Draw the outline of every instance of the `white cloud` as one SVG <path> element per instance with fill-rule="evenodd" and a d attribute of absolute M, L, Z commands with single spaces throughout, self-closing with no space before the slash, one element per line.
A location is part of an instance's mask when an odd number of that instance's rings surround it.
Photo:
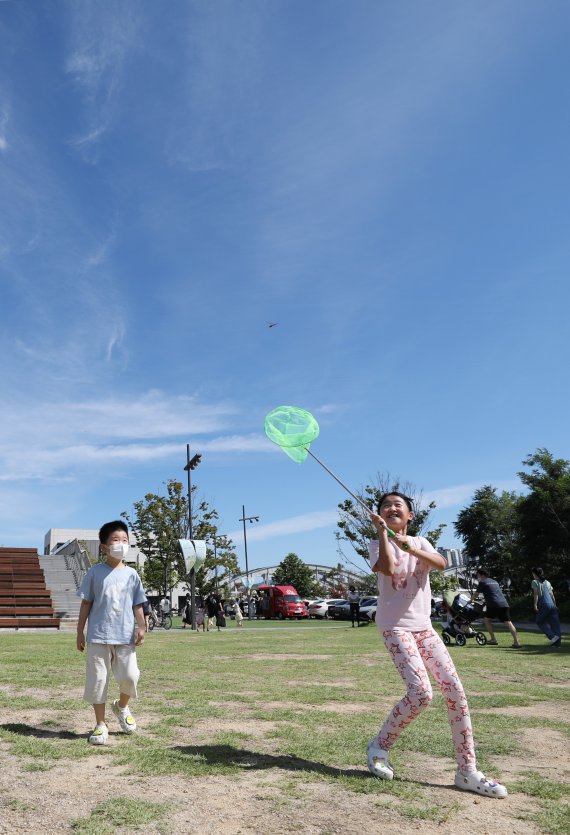
<path fill-rule="evenodd" d="M 483 486 L 485 482 L 479 482 L 453 486 L 429 491 L 423 494 L 424 503 L 435 502 L 438 510 L 462 505 L 470 502 L 475 491 Z M 504 491 L 520 490 L 521 486 L 520 482 L 512 480 L 493 483 L 493 485 L 499 492 Z"/>
<path fill-rule="evenodd" d="M 100 3 L 95 0 L 82 0 L 82 3 L 69 3 L 70 39 L 70 51 L 65 62 L 65 70 L 74 80 L 83 94 L 87 127 L 83 133 L 70 141 L 87 155 L 109 129 L 117 111 L 117 102 L 121 90 L 125 66 L 129 55 L 136 46 L 139 26 L 137 4 L 132 0 L 119 0 L 106 6 L 103 14 Z"/>
<path fill-rule="evenodd" d="M 216 452 L 220 453 L 229 452 L 280 452 L 279 448 L 267 440 L 266 436 L 257 434 L 252 434 L 248 436 L 235 435 L 217 438 L 210 441 L 204 441 L 200 442 L 200 451 Z"/>
<path fill-rule="evenodd" d="M 268 524 L 248 525 L 247 532 L 247 540 L 260 541 L 288 535 L 302 533 L 335 525 L 338 520 L 338 511 L 317 511 L 310 513 L 284 519 Z M 238 529 L 228 535 L 234 542 L 243 540 L 243 529 Z"/>
<path fill-rule="evenodd" d="M 180 456 L 187 438 L 194 438 L 200 451 L 214 454 L 271 453 L 280 451 L 261 434 L 225 435 L 219 433 L 235 421 L 236 407 L 226 402 L 208 404 L 190 396 L 173 396 L 154 390 L 129 400 L 118 398 L 77 402 L 67 401 L 38 404 L 22 401 L 17 404 L 4 402 L 0 408 L 0 482 L 45 479 L 65 480 L 109 462 L 141 464 Z"/>

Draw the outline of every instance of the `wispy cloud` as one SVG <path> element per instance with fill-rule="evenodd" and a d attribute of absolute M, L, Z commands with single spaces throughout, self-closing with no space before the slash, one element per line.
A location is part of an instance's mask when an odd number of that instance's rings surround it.
<path fill-rule="evenodd" d="M 468 503 L 472 498 L 475 491 L 483 486 L 485 482 L 479 482 L 459 485 L 427 491 L 423 495 L 424 503 L 435 502 L 438 510 L 455 507 Z M 501 481 L 492 485 L 499 491 L 509 491 L 518 490 L 522 487 L 519 481 L 512 480 L 510 481 Z"/>
<path fill-rule="evenodd" d="M 178 31 L 170 35 L 181 44 L 184 58 L 174 77 L 170 110 L 174 117 L 166 120 L 165 150 L 169 162 L 195 172 L 237 168 L 243 163 L 244 141 L 252 115 L 255 111 L 259 83 L 263 76 L 264 25 L 270 19 L 271 5 L 261 0 L 251 0 L 246 4 L 232 0 L 223 0 L 217 4 L 187 3 L 185 15 L 176 22 Z M 171 61 L 173 57 L 165 55 L 162 60 Z"/>
<path fill-rule="evenodd" d="M 217 438 L 210 441 L 200 441 L 200 450 L 211 452 L 223 453 L 230 452 L 264 452 L 271 453 L 280 451 L 274 444 L 270 443 L 264 435 L 254 434 L 246 436 L 235 435 Z"/>
<path fill-rule="evenodd" d="M 122 85 L 123 76 L 128 56 L 136 45 L 136 37 L 139 25 L 139 11 L 135 0 L 118 0 L 103 10 L 98 0 L 84 0 L 80 4 L 69 2 L 69 53 L 65 62 L 65 69 L 83 94 L 85 127 L 84 131 L 69 142 L 83 152 L 86 159 L 94 159 L 90 155 L 92 150 L 110 128 L 117 111 L 117 104 Z"/>
<path fill-rule="evenodd" d="M 318 511 L 280 520 L 272 523 L 248 526 L 247 535 L 248 540 L 259 541 L 311 531 L 328 527 L 335 525 L 338 520 L 338 511 Z M 228 535 L 234 541 L 243 541 L 243 529 L 237 529 Z"/>
<path fill-rule="evenodd" d="M 66 401 L 38 404 L 27 402 L 0 406 L 0 481 L 16 481 L 58 478 L 64 480 L 111 462 L 144 464 L 180 456 L 182 447 L 179 439 L 198 438 L 200 451 L 222 455 L 257 452 L 272 453 L 280 451 L 261 434 L 225 435 L 219 432 L 235 422 L 237 410 L 231 403 L 204 403 L 194 397 L 168 395 L 159 391 L 152 391 L 126 402 L 122 398 L 79 402 Z"/>

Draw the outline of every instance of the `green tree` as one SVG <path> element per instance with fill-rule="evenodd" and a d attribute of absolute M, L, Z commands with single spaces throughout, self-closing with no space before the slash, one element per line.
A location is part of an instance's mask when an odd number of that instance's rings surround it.
<path fill-rule="evenodd" d="M 471 504 L 461 510 L 454 525 L 456 533 L 463 541 L 465 553 L 472 569 L 479 565 L 487 570 L 491 575 L 500 580 L 509 575 L 512 579 L 516 572 L 516 566 L 520 548 L 520 534 L 518 508 L 521 497 L 514 492 L 504 491 L 498 495 L 496 488 L 486 485 L 475 491 Z"/>
<path fill-rule="evenodd" d="M 147 588 L 161 590 L 167 595 L 177 585 L 187 579 L 186 570 L 178 543 L 179 539 L 188 538 L 188 500 L 181 482 L 172 479 L 166 483 L 166 495 L 149 493 L 141 500 L 134 503 L 132 514 L 122 513 L 135 537 L 139 547 L 146 558 L 142 580 Z M 196 573 L 196 589 L 208 591 L 215 581 L 212 575 L 216 568 L 221 575 L 238 572 L 237 558 L 231 541 L 224 535 L 218 534 L 215 522 L 219 515 L 204 500 L 195 504 L 193 499 L 193 535 L 195 539 L 205 539 L 209 541 L 205 563 Z M 212 544 L 216 536 L 217 556 L 215 560 Z M 197 487 L 193 484 L 192 489 L 192 499 Z"/>
<path fill-rule="evenodd" d="M 301 597 L 311 597 L 317 591 L 317 586 L 312 569 L 295 554 L 291 552 L 280 563 L 273 575 L 273 583 L 276 585 L 293 585 Z"/>
<path fill-rule="evenodd" d="M 570 573 L 570 462 L 563 459 L 556 459 L 546 448 L 539 448 L 536 452 L 525 459 L 523 465 L 530 468 L 530 472 L 522 471 L 518 475 L 529 491 L 521 500 L 518 506 L 522 549 L 522 567 L 525 575 L 519 579 L 528 588 L 530 573 L 533 566 L 540 565 L 558 591 L 567 592 L 566 581 Z"/>
<path fill-rule="evenodd" d="M 361 499 L 371 510 L 376 511 L 380 497 L 384 494 L 393 491 L 402 492 L 413 500 L 415 515 L 408 527 L 408 533 L 413 536 L 424 535 L 435 547 L 445 526 L 441 524 L 432 530 L 426 530 L 429 524 L 429 518 L 436 505 L 433 501 L 424 506 L 422 491 L 409 482 L 400 483 L 399 479 L 393 480 L 389 473 L 377 473 L 374 483 L 363 488 L 358 494 Z M 358 556 L 364 561 L 364 564 L 369 571 L 368 554 L 368 541 L 377 538 L 377 534 L 368 516 L 359 504 L 348 498 L 338 505 L 340 518 L 337 524 L 338 530 L 335 534 L 341 556 L 358 570 L 362 570 L 362 564 L 355 564 L 343 550 L 343 543 L 350 544 Z"/>

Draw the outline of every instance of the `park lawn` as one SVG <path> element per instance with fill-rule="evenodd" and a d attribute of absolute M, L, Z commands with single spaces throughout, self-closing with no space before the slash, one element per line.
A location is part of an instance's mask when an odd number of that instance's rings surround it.
<path fill-rule="evenodd" d="M 92 723 L 91 709 L 82 702 L 84 659 L 75 649 L 75 635 L 9 634 L 0 635 L 0 707 L 18 711 L 19 721 L 0 724 L 0 736 L 24 771 L 45 771 L 59 762 L 101 755 L 137 775 L 242 776 L 245 770 L 287 769 L 281 790 L 294 796 L 307 782 L 331 781 L 349 793 L 393 795 L 395 812 L 404 819 L 447 821 L 458 811 L 453 795 L 446 806 L 434 806 L 428 787 L 414 780 L 414 763 L 422 757 L 442 757 L 452 767 L 453 755 L 444 702 L 435 688 L 433 705 L 403 733 L 391 756 L 400 779 L 387 783 L 370 778 L 366 769 L 366 745 L 402 693 L 402 685 L 373 625 L 358 629 L 330 628 L 326 623 L 245 622 L 244 627 L 196 634 L 180 628 L 177 620 L 172 631 L 154 630 L 138 654 L 141 671 L 140 696 L 133 710 L 139 721 L 140 733 L 117 746 L 94 750 L 84 739 Z M 508 756 L 526 756 L 520 734 L 523 728 L 554 730 L 570 741 L 570 725 L 566 721 L 570 706 L 568 643 L 557 651 L 550 649 L 541 633 L 522 633 L 523 650 L 510 650 L 510 635 L 498 630 L 500 647 L 480 647 L 473 641 L 451 650 L 469 699 L 480 767 L 501 778 L 498 761 Z M 540 831 L 556 833 L 566 832 L 570 783 L 540 781 L 529 767 L 515 786 L 541 806 Z M 39 728 L 29 717 L 36 711 L 50 712 Z M 127 802 L 119 810 L 100 807 L 98 815 L 126 814 Z M 91 822 L 77 823 L 77 831 L 90 831 Z M 547 716 L 541 706 L 547 701 L 550 707 Z M 162 813 L 153 807 L 150 816 Z"/>

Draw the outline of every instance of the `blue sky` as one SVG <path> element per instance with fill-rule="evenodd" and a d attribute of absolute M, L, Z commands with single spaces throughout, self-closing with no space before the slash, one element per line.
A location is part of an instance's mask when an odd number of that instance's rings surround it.
<path fill-rule="evenodd" d="M 441 545 L 455 546 L 452 521 L 482 483 L 515 490 L 522 459 L 540 446 L 568 458 L 568 288 L 570 7 L 565 1 L 391 2 L 387 0 L 226 0 L 143 3 L 132 0 L 0 0 L 0 252 L 1 316 L 0 543 L 40 548 L 49 527 L 96 527 L 183 472 L 187 443 L 204 458 L 195 475 L 200 494 L 219 510 L 221 531 L 233 535 L 242 564 L 241 508 L 261 519 L 247 532 L 250 568 L 277 563 L 291 550 L 307 561 L 336 564 L 335 510 L 345 494 L 312 460 L 298 466 L 263 437 L 263 416 L 278 404 L 295 404 L 314 412 L 322 429 L 313 449 L 354 491 L 384 471 L 414 483 L 439 504 L 434 521 L 449 523 Z"/>

